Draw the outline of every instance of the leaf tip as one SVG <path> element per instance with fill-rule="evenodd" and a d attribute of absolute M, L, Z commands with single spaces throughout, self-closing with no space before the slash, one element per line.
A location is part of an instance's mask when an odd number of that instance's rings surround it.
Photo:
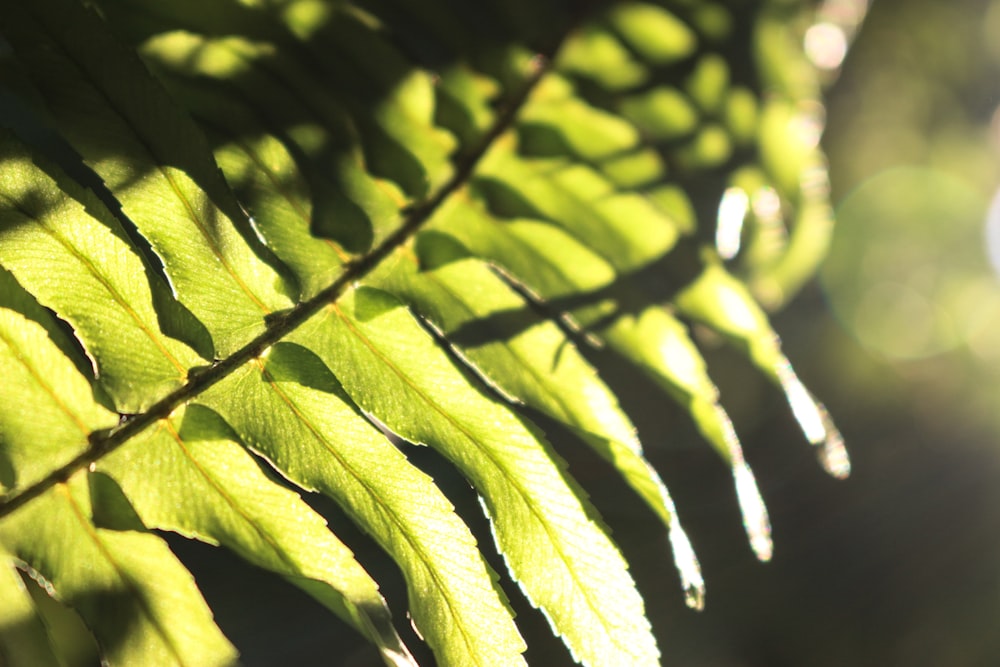
<path fill-rule="evenodd" d="M 700 611 L 704 610 L 706 590 L 698 559 L 686 533 L 676 521 L 669 531 L 669 535 L 675 566 L 679 573 L 686 605 L 690 608 Z"/>
<path fill-rule="evenodd" d="M 825 441 L 821 444 L 817 453 L 820 462 L 825 471 L 836 479 L 847 479 L 851 472 L 851 461 L 841 434 L 831 422 L 827 426 L 828 435 Z"/>
<path fill-rule="evenodd" d="M 825 407 L 813 396 L 796 375 L 789 362 L 785 360 L 777 369 L 778 378 L 794 415 L 808 441 L 819 448 L 817 455 L 822 466 L 827 473 L 838 479 L 844 479 L 849 476 L 851 467 L 850 460 L 842 437 Z"/>
<path fill-rule="evenodd" d="M 812 395 L 797 376 L 788 360 L 782 356 L 782 361 L 775 369 L 780 384 L 795 418 L 808 441 L 812 444 L 817 445 L 824 442 L 828 435 L 826 426 L 830 419 L 825 416 L 825 410 Z"/>
<path fill-rule="evenodd" d="M 744 526 L 752 548 L 757 558 L 762 562 L 767 562 L 771 560 L 773 553 L 773 546 L 769 516 L 752 471 L 744 461 L 740 460 L 734 463 L 732 470 L 739 504 L 743 517 Z"/>

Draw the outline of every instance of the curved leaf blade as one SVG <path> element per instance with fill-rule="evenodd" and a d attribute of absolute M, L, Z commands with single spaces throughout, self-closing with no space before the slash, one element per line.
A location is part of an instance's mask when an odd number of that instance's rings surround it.
<path fill-rule="evenodd" d="M 769 519 L 752 474 L 744 459 L 738 438 L 727 415 L 718 402 L 718 392 L 708 375 L 705 364 L 682 324 L 660 306 L 631 307 L 644 301 L 625 286 L 615 284 L 616 272 L 609 262 L 553 225 L 521 220 L 502 223 L 469 206 L 456 207 L 434 223 L 441 229 L 455 235 L 483 256 L 491 258 L 538 297 L 541 304 L 557 311 L 567 309 L 574 325 L 598 336 L 619 354 L 636 364 L 687 409 L 699 430 L 731 467 L 748 537 L 758 559 L 769 560 L 772 552 Z M 683 543 L 679 543 L 675 555 L 681 573 L 687 570 L 679 564 L 688 561 Z M 556 246 L 561 252 L 550 252 Z"/>
<path fill-rule="evenodd" d="M 64 667 L 65 663 L 57 655 L 33 600 L 16 569 L 12 557 L 0 550 L 0 660 L 10 667 L 30 667 L 34 665 L 51 665 L 55 667 Z"/>
<path fill-rule="evenodd" d="M 393 182 L 373 175 L 366 159 L 357 123 L 325 80 L 310 74 L 311 67 L 302 65 L 268 42 L 260 43 L 237 37 L 211 38 L 191 33 L 174 31 L 154 36 L 141 46 L 143 57 L 159 70 L 166 71 L 175 79 L 209 79 L 218 94 L 239 99 L 263 119 L 271 134 L 281 139 L 294 154 L 313 190 L 317 228 L 352 251 L 365 251 L 400 224 L 400 208 L 409 201 Z"/>
<path fill-rule="evenodd" d="M 128 216 L 159 255 L 178 297 L 202 322 L 212 335 L 217 355 L 226 356 L 263 330 L 265 315 L 291 306 L 292 287 L 248 245 L 249 230 L 236 227 L 245 223 L 241 209 L 220 176 L 200 131 L 151 77 L 134 53 L 118 44 L 93 13 L 70 0 L 43 0 L 29 6 L 7 0 L 0 4 L 5 34 L 66 137 L 89 165 L 102 177 Z"/>
<path fill-rule="evenodd" d="M 841 435 L 823 405 L 806 389 L 781 350 L 780 339 L 772 328 L 764 312 L 752 297 L 745 286 L 729 274 L 712 254 L 706 253 L 705 267 L 698 278 L 677 295 L 676 304 L 684 314 L 707 324 L 736 344 L 765 375 L 783 390 L 792 412 L 809 442 L 818 448 L 818 457 L 825 470 L 832 476 L 843 479 L 850 475 L 850 460 Z"/>
<path fill-rule="evenodd" d="M 80 370 L 50 336 L 49 329 L 57 329 L 52 317 L 27 295 L 5 270 L 0 269 L 0 372 L 5 379 L 0 385 L 0 490 L 13 490 L 27 488 L 89 447 L 88 437 L 92 431 L 117 425 L 118 416 L 95 401 L 91 386 Z"/>
<path fill-rule="evenodd" d="M 373 288 L 361 287 L 345 296 L 293 334 L 293 340 L 308 341 L 339 378 L 352 398 L 396 433 L 411 442 L 431 444 L 455 463 L 478 490 L 492 520 L 494 536 L 511 572 L 533 604 L 541 608 L 577 659 L 588 665 L 658 665 L 659 652 L 644 615 L 643 604 L 620 553 L 594 518 L 596 513 L 539 433 L 470 382 L 394 297 Z"/>
<path fill-rule="evenodd" d="M 249 364 L 200 399 L 222 415 L 246 444 L 265 456 L 284 474 L 304 489 L 317 490 L 332 498 L 396 560 L 407 582 L 412 618 L 443 664 L 487 666 L 524 664 L 520 654 L 524 646 L 485 562 L 475 547 L 475 541 L 440 490 L 355 409 L 333 376 L 313 354 L 297 345 L 282 343 L 269 350 L 262 360 Z M 485 637 L 482 628 L 491 629 Z"/>
<path fill-rule="evenodd" d="M 237 660 L 235 650 L 216 627 L 209 610 L 190 576 L 158 536 L 131 530 L 116 531 L 93 526 L 86 473 L 81 473 L 68 483 L 60 483 L 29 505 L 0 520 L 0 544 L 50 582 L 57 595 L 77 610 L 94 633 L 109 665 L 169 665 L 204 667 L 231 665 Z M 157 573 L 155 577 L 148 576 L 151 569 Z"/>
<path fill-rule="evenodd" d="M 187 370 L 203 361 L 191 348 L 162 334 L 143 263 L 131 247 L 120 227 L 94 195 L 73 184 L 51 166 L 48 174 L 35 164 L 26 148 L 10 136 L 0 132 L 0 158 L 4 164 L 4 178 L 0 188 L 0 263 L 45 305 L 69 322 L 93 359 L 99 382 L 112 398 L 119 412 L 138 413 L 187 380 Z"/>
<path fill-rule="evenodd" d="M 416 244 L 422 270 L 417 273 L 417 259 L 404 250 L 389 270 L 369 276 L 369 281 L 397 295 L 422 316 L 428 318 L 480 377 L 512 400 L 525 403 L 569 427 L 590 447 L 612 464 L 668 528 L 683 586 L 690 606 L 703 607 L 704 585 L 695 554 L 676 516 L 675 506 L 660 476 L 644 457 L 634 428 L 609 389 L 559 326 L 534 314 L 531 306 L 480 260 L 467 257 L 455 241 L 432 231 L 419 235 Z"/>
<path fill-rule="evenodd" d="M 197 109 L 196 116 L 210 138 L 218 138 L 214 152 L 217 162 L 243 204 L 251 214 L 255 227 L 276 255 L 289 266 L 302 286 L 302 298 L 310 298 L 334 280 L 350 257 L 334 240 L 317 237 L 311 227 L 322 226 L 312 189 L 287 147 L 268 133 L 261 120 L 247 107 L 237 104 L 214 88 L 205 88 L 198 91 L 187 89 L 184 98 L 189 108 Z"/>
<path fill-rule="evenodd" d="M 120 489 L 146 527 L 176 532 L 231 549 L 250 562 L 281 575 L 302 588 L 364 634 L 378 647 L 388 665 L 415 665 L 413 658 L 394 630 L 388 608 L 378 592 L 378 586 L 355 559 L 353 553 L 327 529 L 326 522 L 297 495 L 267 478 L 257 462 L 235 441 L 223 421 L 205 408 L 193 406 L 166 419 L 102 461 L 97 470 L 110 476 Z"/>
<path fill-rule="evenodd" d="M 618 193 L 611 182 L 585 165 L 561 159 L 531 161 L 515 154 L 512 137 L 494 146 L 481 164 L 473 183 L 485 188 L 494 208 L 512 212 L 514 217 L 527 217 L 546 220 L 564 228 L 591 248 L 599 249 L 599 254 L 613 258 L 616 269 L 625 272 L 636 270 L 659 258 L 673 247 L 679 236 L 678 228 L 673 222 L 639 195 Z"/>

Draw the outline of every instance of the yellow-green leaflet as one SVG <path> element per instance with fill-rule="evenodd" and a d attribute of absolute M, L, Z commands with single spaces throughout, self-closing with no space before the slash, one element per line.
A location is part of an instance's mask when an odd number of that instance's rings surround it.
<path fill-rule="evenodd" d="M 588 2 L 409 0 L 0 0 L 0 663 L 66 663 L 64 634 L 80 635 L 91 660 L 114 665 L 222 665 L 260 661 L 260 633 L 246 634 L 229 614 L 273 611 L 259 593 L 288 583 L 312 597 L 315 632 L 345 630 L 344 653 L 310 658 L 335 664 L 367 652 L 391 667 L 431 661 L 444 667 L 494 667 L 535 661 L 536 622 L 563 641 L 552 646 L 586 667 L 652 667 L 672 658 L 659 611 L 651 619 L 636 580 L 679 572 L 681 588 L 662 604 L 704 606 L 702 573 L 664 478 L 685 472 L 658 469 L 674 432 L 641 439 L 632 423 L 651 424 L 625 384 L 634 366 L 654 381 L 647 398 L 674 401 L 729 468 L 751 548 L 764 561 L 773 553 L 767 510 L 701 350 L 714 332 L 738 347 L 785 392 L 793 413 L 830 473 L 845 477 L 850 463 L 831 418 L 794 372 L 764 311 L 786 302 L 813 272 L 830 236 L 829 192 L 821 146 L 820 76 L 803 53 L 803 33 L 815 18 L 811 0 L 627 0 Z M 597 481 L 624 482 L 654 514 L 654 553 L 635 576 L 601 514 L 609 496 Z M 243 592 L 256 604 L 226 605 L 199 561 L 204 552 L 253 564 Z M 470 485 L 461 498 L 448 478 Z"/>

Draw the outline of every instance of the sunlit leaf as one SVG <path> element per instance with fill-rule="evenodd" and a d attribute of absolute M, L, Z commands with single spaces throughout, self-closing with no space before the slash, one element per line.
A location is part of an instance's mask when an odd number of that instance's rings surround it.
<path fill-rule="evenodd" d="M 265 360 L 248 364 L 205 398 L 232 426 L 244 442 L 265 456 L 300 486 L 329 495 L 394 558 L 406 577 L 413 620 L 430 645 L 450 664 L 491 665 L 520 664 L 523 645 L 471 534 L 454 512 L 451 505 L 426 475 L 408 464 L 402 454 L 360 414 L 345 395 L 336 380 L 312 353 L 286 342 L 271 350 Z M 480 636 L 476 627 L 490 627 L 490 639 Z"/>
<path fill-rule="evenodd" d="M 575 3 L 355 0 L 351 2 L 200 0 L 0 0 L 0 443 L 0 661 L 46 664 L 69 660 L 56 617 L 65 614 L 107 665 L 229 665 L 237 658 L 188 572 L 154 531 L 167 531 L 223 548 L 306 591 L 332 614 L 321 622 L 346 622 L 377 649 L 386 665 L 413 665 L 422 640 L 440 665 L 523 665 L 526 647 L 506 595 L 519 595 L 541 610 L 577 662 L 594 667 L 659 664 L 660 652 L 629 567 L 602 518 L 555 449 L 589 446 L 662 522 L 688 604 L 701 609 L 706 592 L 697 560 L 667 488 L 632 425 L 633 407 L 597 369 L 618 359 L 631 363 L 684 412 L 729 468 L 751 547 L 762 561 L 771 557 L 770 521 L 761 494 L 690 326 L 694 322 L 734 344 L 787 395 L 793 413 L 830 473 L 846 476 L 850 462 L 830 417 L 793 371 L 763 310 L 785 303 L 812 273 L 830 238 L 829 189 L 821 147 L 820 77 L 801 46 L 813 9 L 808 0 L 719 3 L 705 0 Z M 472 485 L 489 519 L 497 555 L 478 519 L 457 511 L 438 484 L 405 456 L 410 445 L 430 445 Z M 343 543 L 315 508 L 342 512 L 396 563 L 408 593 L 401 609 L 390 609 L 366 567 L 372 547 Z M 507 565 L 499 574 L 487 564 L 495 555 Z"/>
<path fill-rule="evenodd" d="M 49 335 L 49 330 L 58 330 L 54 319 L 27 295 L 6 271 L 0 270 L 0 371 L 5 379 L 0 389 L 0 484 L 5 491 L 28 487 L 88 448 L 88 435 L 95 430 L 117 424 L 118 417 L 95 401 L 90 384 L 73 362 Z"/>
<path fill-rule="evenodd" d="M 204 666 L 233 664 L 236 651 L 215 627 L 209 610 L 190 576 L 160 538 L 136 528 L 116 530 L 97 527 L 92 523 L 90 494 L 85 473 L 81 473 L 69 482 L 59 484 L 27 508 L 0 521 L 0 545 L 44 576 L 65 603 L 77 609 L 97 638 L 109 665 L 151 664 Z"/>
<path fill-rule="evenodd" d="M 48 635 L 43 621 L 29 592 L 15 567 L 15 563 L 7 554 L 0 552 L 0 653 L 8 664 L 13 666 L 46 665 L 59 665 L 64 664 L 57 655 Z"/>
<path fill-rule="evenodd" d="M 456 464 L 480 493 L 492 521 L 494 535 L 512 573 L 533 603 L 543 610 L 576 656 L 587 664 L 656 664 L 659 654 L 643 615 L 643 605 L 619 552 L 601 530 L 580 490 L 566 483 L 561 462 L 535 428 L 489 398 L 452 363 L 395 298 L 371 288 L 359 288 L 295 333 L 292 340 L 310 341 L 360 407 L 377 415 L 391 430 L 410 441 L 433 446 Z"/>
<path fill-rule="evenodd" d="M 704 591 L 698 565 L 667 490 L 655 469 L 645 459 L 633 426 L 618 405 L 616 398 L 560 327 L 537 316 L 532 307 L 485 264 L 469 257 L 448 237 L 425 232 L 416 242 L 423 271 L 417 273 L 417 258 L 409 255 L 392 265 L 394 270 L 373 277 L 428 318 L 457 348 L 460 354 L 480 373 L 483 380 L 514 401 L 527 404 L 571 428 L 602 457 L 609 461 L 669 528 L 675 558 L 690 605 L 700 606 Z"/>
<path fill-rule="evenodd" d="M 138 59 L 95 26 L 98 17 L 75 3 L 58 0 L 45 0 L 27 7 L 11 2 L 0 3 L 4 23 L 16 30 L 5 32 L 67 137 L 121 203 L 122 208 L 157 253 L 179 300 L 198 316 L 212 335 L 218 355 L 227 355 L 263 329 L 265 315 L 290 305 L 291 288 L 246 243 L 249 232 L 241 209 L 220 177 L 203 138 L 196 126 L 151 78 Z"/>
<path fill-rule="evenodd" d="M 311 510 L 298 496 L 267 477 L 254 459 L 232 439 L 225 424 L 208 410 L 191 407 L 183 414 L 161 423 L 103 461 L 99 469 L 109 477 L 96 477 L 93 484 L 99 498 L 108 503 L 116 502 L 122 493 L 146 526 L 178 532 L 232 549 L 251 562 L 282 575 L 305 590 L 364 633 L 380 648 L 390 665 L 414 664 L 407 650 L 393 628 L 388 610 L 378 591 L 378 586 L 355 560 L 350 550 L 326 529 L 325 521 Z"/>
<path fill-rule="evenodd" d="M 145 272 L 142 260 L 132 251 L 120 225 L 94 196 L 67 179 L 57 169 L 52 176 L 33 164 L 30 154 L 11 137 L 0 135 L 0 158 L 5 162 L 5 177 L 0 190 L 0 263 L 45 305 L 59 312 L 74 328 L 92 358 L 98 378 L 121 412 L 139 412 L 186 380 L 187 369 L 203 361 L 192 349 L 160 332 L 150 286 L 141 278 Z"/>

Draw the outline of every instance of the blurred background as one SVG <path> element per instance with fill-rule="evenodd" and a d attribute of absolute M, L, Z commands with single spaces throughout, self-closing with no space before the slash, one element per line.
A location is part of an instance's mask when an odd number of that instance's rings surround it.
<path fill-rule="evenodd" d="M 746 544 L 728 470 L 695 432 L 681 411 L 665 404 L 662 394 L 643 378 L 615 365 L 604 369 L 612 386 L 624 392 L 650 456 L 667 480 L 700 558 L 708 588 L 707 609 L 699 614 L 685 608 L 662 527 L 622 484 L 577 446 L 561 449 L 613 528 L 640 585 L 667 664 L 689 667 L 763 667 L 806 666 L 995 667 L 1000 664 L 1000 203 L 990 205 L 1000 183 L 1000 0 L 876 0 L 829 96 L 827 148 L 838 222 L 831 253 L 820 275 L 773 321 L 801 378 L 826 404 L 848 442 L 855 469 L 849 481 L 834 481 L 821 471 L 779 394 L 736 353 L 706 340 L 708 359 L 771 512 L 775 541 L 774 561 L 760 565 Z M 244 653 L 246 665 L 379 665 L 374 652 L 296 591 L 206 547 L 176 539 L 171 544 L 194 568 L 224 630 Z M 533 665 L 568 665 L 567 656 L 537 612 L 514 600 Z M 481 517 L 472 493 L 423 447 L 406 451 L 437 477 L 469 518 Z M 372 547 L 364 555 L 394 608 L 405 609 L 405 595 L 391 565 Z M 367 542 L 327 507 L 334 529 L 358 550 Z"/>

